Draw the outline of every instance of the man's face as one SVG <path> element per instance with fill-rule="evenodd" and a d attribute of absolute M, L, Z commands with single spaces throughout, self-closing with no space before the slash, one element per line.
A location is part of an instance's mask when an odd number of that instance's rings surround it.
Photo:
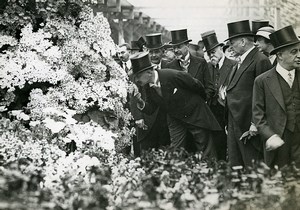
<path fill-rule="evenodd" d="M 129 60 L 129 52 L 126 47 L 127 46 L 122 46 L 120 49 L 119 53 L 119 57 L 121 61 L 126 62 Z"/>
<path fill-rule="evenodd" d="M 163 50 L 161 49 L 150 49 L 149 52 L 150 58 L 152 63 L 155 64 L 159 64 L 161 61 L 163 53 Z"/>
<path fill-rule="evenodd" d="M 255 45 L 259 50 L 259 51 L 264 52 L 269 52 L 267 51 L 268 47 L 268 43 L 267 43 L 265 38 L 260 36 L 258 36 L 256 40 Z"/>
<path fill-rule="evenodd" d="M 144 71 L 135 75 L 134 78 L 134 82 L 139 86 L 143 86 L 147 84 L 151 81 L 151 74 L 149 70 L 145 70 L 147 71 Z"/>
<path fill-rule="evenodd" d="M 208 52 L 208 55 L 212 64 L 214 65 L 218 64 L 221 59 L 223 56 L 223 52 L 220 46 L 218 46 Z"/>
<path fill-rule="evenodd" d="M 279 60 L 281 65 L 288 70 L 291 70 L 296 68 L 300 68 L 300 43 L 294 45 L 286 47 L 279 52 L 278 55 Z"/>
<path fill-rule="evenodd" d="M 175 59 L 175 55 L 174 50 L 173 48 L 169 48 L 165 50 L 164 55 L 164 59 L 168 61 L 169 62 L 173 61 Z"/>
<path fill-rule="evenodd" d="M 243 49 L 242 42 L 242 38 L 238 37 L 236 38 L 234 38 L 230 40 L 230 44 L 233 51 L 238 55 L 242 55 Z"/>
<path fill-rule="evenodd" d="M 184 58 L 188 53 L 188 48 L 189 50 L 187 43 L 183 43 L 178 45 L 173 46 L 176 58 L 177 59 L 184 59 Z"/>
<path fill-rule="evenodd" d="M 236 60 L 237 56 L 237 55 L 234 51 L 230 45 L 225 51 L 224 53 L 227 58 L 234 60 Z"/>

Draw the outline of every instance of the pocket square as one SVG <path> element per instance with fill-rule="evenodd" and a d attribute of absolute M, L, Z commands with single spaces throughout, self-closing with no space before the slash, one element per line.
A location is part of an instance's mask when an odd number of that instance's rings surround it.
<path fill-rule="evenodd" d="M 174 88 L 173 94 L 175 94 L 177 92 L 177 88 Z"/>

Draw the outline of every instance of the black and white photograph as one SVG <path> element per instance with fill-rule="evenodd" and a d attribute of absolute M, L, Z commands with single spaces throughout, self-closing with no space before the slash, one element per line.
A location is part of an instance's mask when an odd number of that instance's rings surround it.
<path fill-rule="evenodd" d="M 296 0 L 57 0 L 0 0 L 0 210 L 300 210 L 300 1 Z"/>

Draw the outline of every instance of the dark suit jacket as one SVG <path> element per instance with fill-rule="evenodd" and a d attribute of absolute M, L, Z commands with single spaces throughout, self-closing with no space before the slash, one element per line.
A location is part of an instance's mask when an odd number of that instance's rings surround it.
<path fill-rule="evenodd" d="M 229 59 L 225 57 L 222 67 L 219 70 L 220 74 L 219 83 L 217 87 L 214 84 L 214 91 L 213 100 L 212 102 L 215 106 L 215 103 L 218 97 L 219 89 L 220 86 L 226 86 L 228 85 L 229 77 L 230 74 L 233 69 L 233 68 L 237 63 L 236 61 Z M 209 70 L 213 83 L 215 83 L 215 80 L 214 82 L 217 73 L 217 69 L 210 63 L 208 63 L 208 66 Z"/>
<path fill-rule="evenodd" d="M 233 118 L 240 127 L 235 129 L 236 136 L 240 137 L 244 132 L 249 130 L 252 120 L 252 105 L 253 87 L 255 78 L 262 73 L 270 69 L 271 69 L 271 64 L 269 59 L 255 48 L 246 56 L 239 69 L 237 69 L 237 64 L 233 70 L 233 76 L 229 80 L 229 84 L 227 90 L 227 95 L 226 102 L 228 111 L 232 114 Z"/>
<path fill-rule="evenodd" d="M 148 85 L 146 86 L 147 96 L 146 105 L 142 111 L 148 114 L 150 114 L 154 112 L 158 106 L 162 109 L 168 114 L 172 117 L 193 125 L 211 130 L 221 130 L 220 126 L 203 98 L 205 94 L 204 88 L 202 84 L 199 80 L 195 79 L 189 74 L 185 72 L 169 69 L 162 69 L 157 71 L 159 79 L 161 86 L 162 97 L 158 95 L 156 91 Z"/>
<path fill-rule="evenodd" d="M 254 122 L 257 127 L 263 141 L 265 143 L 267 139 L 276 134 L 282 137 L 285 129 L 287 120 L 286 109 L 282 92 L 281 88 L 276 71 L 276 67 L 275 67 L 256 78 L 254 85 L 253 100 L 253 118 Z M 265 160 L 268 165 L 272 163 L 275 155 L 275 151 L 265 152 Z M 297 79 L 295 78 L 295 82 L 299 82 L 298 83 L 300 87 L 300 77 L 298 74 Z M 296 69 L 297 73 L 300 74 L 300 69 Z"/>
<path fill-rule="evenodd" d="M 188 69 L 188 73 L 190 73 L 193 77 L 197 79 L 204 85 L 206 94 L 206 100 L 210 102 L 210 100 L 214 94 L 214 89 L 212 80 L 211 76 L 209 72 L 208 65 L 205 59 L 197 57 L 190 55 L 190 63 Z M 179 70 L 183 71 L 180 65 L 179 60 L 176 59 L 164 66 L 167 68 L 172 69 Z"/>

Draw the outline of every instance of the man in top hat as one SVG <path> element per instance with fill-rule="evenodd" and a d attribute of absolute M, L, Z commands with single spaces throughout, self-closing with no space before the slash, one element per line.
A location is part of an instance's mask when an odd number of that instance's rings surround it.
<path fill-rule="evenodd" d="M 149 115 L 142 113 L 133 117 L 137 120 L 135 122 L 137 126 L 137 142 L 135 146 L 135 154 L 139 155 L 141 150 L 146 150 L 150 148 L 158 148 L 162 146 L 170 145 L 170 138 L 167 124 L 167 120 L 166 113 L 162 109 L 158 108 L 153 114 Z M 151 62 L 155 69 L 161 69 L 167 61 L 162 61 L 163 49 L 162 38 L 160 33 L 155 34 L 150 34 L 146 35 L 146 39 L 145 46 L 149 53 Z M 142 99 L 145 100 L 146 96 L 145 89 L 144 87 L 138 87 L 141 94 Z M 137 108 L 136 105 L 135 103 L 135 108 Z"/>
<path fill-rule="evenodd" d="M 270 39 L 269 35 L 274 32 L 275 32 L 274 28 L 273 28 L 269 26 L 265 26 L 267 27 L 262 27 L 258 29 L 255 38 L 255 46 L 263 53 L 267 56 L 269 57 L 270 61 L 274 67 L 276 64 L 276 55 L 271 55 L 270 53 L 274 48 L 274 47 L 271 42 Z"/>
<path fill-rule="evenodd" d="M 162 42 L 162 40 L 161 33 L 158 33 L 154 34 L 150 34 L 146 35 L 146 45 L 145 45 L 149 52 L 151 63 L 154 65 L 156 69 L 160 69 L 164 67 L 167 63 L 166 61 L 162 60 L 163 55 L 164 51 L 164 46 Z"/>
<path fill-rule="evenodd" d="M 149 56 L 147 53 L 140 53 L 131 58 L 133 69 L 135 83 L 140 86 L 145 86 L 147 96 L 145 101 L 138 96 L 136 97 L 139 101 L 138 106 L 141 111 L 148 114 L 152 114 L 159 106 L 168 116 L 168 124 L 171 140 L 171 148 L 176 149 L 176 148 L 185 147 L 187 134 L 189 132 L 193 135 L 197 151 L 203 152 L 203 155 L 207 157 L 215 157 L 215 150 L 211 136 L 211 132 L 221 130 L 220 126 L 204 100 L 205 92 L 203 85 L 199 80 L 195 79 L 187 72 L 169 69 L 154 70 L 154 65 L 151 64 Z"/>
<path fill-rule="evenodd" d="M 210 101 L 210 98 L 213 96 L 214 92 L 212 80 L 209 72 L 207 63 L 205 59 L 193 56 L 189 51 L 189 42 L 193 40 L 188 39 L 187 32 L 186 28 L 185 29 L 177 30 L 171 31 L 172 40 L 169 44 L 173 46 L 176 57 L 176 59 L 165 66 L 168 68 L 188 72 L 193 77 L 197 79 L 204 85 L 206 94 L 206 101 Z"/>
<path fill-rule="evenodd" d="M 264 151 L 266 164 L 272 167 L 276 165 L 282 167 L 295 161 L 297 167 L 300 167 L 300 41 L 293 30 L 292 26 L 287 26 L 270 34 L 270 40 L 274 47 L 270 54 L 276 54 L 278 63 L 272 69 L 257 77 L 254 84 L 253 107 L 253 119 L 264 143 Z"/>
<path fill-rule="evenodd" d="M 252 121 L 252 103 L 253 87 L 254 81 L 257 76 L 271 68 L 270 60 L 256 48 L 254 46 L 254 35 L 250 29 L 250 25 L 248 20 L 244 20 L 227 24 L 230 42 L 232 48 L 240 57 L 240 61 L 233 69 L 229 77 L 229 83 L 226 92 L 226 103 L 228 122 L 228 135 L 227 139 L 228 145 L 228 153 L 229 163 L 233 166 L 241 165 L 244 166 L 251 166 L 253 161 L 260 160 L 262 157 L 262 147 L 259 138 L 249 138 L 256 135 L 257 130 Z"/>
<path fill-rule="evenodd" d="M 228 80 L 230 73 L 237 62 L 233 60 L 226 58 L 224 54 L 222 49 L 223 43 L 219 43 L 216 35 L 215 31 L 207 31 L 201 35 L 206 51 L 211 61 L 208 64 L 210 74 L 214 83 L 214 94 L 210 103 L 210 107 L 213 113 L 221 126 L 223 130 L 217 133 L 215 138 L 216 142 L 216 149 L 218 154 L 218 158 L 224 160 L 226 159 L 227 145 L 227 136 L 225 132 L 225 104 L 224 102 L 225 98 L 220 98 L 219 90 L 228 86 Z"/>

